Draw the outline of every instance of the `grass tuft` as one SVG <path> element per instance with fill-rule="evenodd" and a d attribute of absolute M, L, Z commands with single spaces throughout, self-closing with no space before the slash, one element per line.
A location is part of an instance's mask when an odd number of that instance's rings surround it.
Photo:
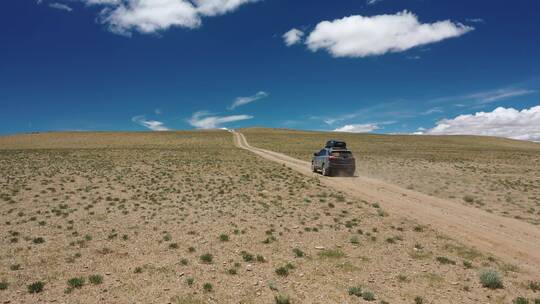
<path fill-rule="evenodd" d="M 482 286 L 491 289 L 498 289 L 503 288 L 503 283 L 501 275 L 496 271 L 494 270 L 485 270 L 481 272 L 479 276 Z"/>
<path fill-rule="evenodd" d="M 32 283 L 27 286 L 27 289 L 29 293 L 33 294 L 37 293 L 41 293 L 43 290 L 45 285 L 46 284 L 40 281 L 38 281 L 33 283 Z"/>

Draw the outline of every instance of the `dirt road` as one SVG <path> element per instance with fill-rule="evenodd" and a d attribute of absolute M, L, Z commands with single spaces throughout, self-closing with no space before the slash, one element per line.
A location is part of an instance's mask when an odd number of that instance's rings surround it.
<path fill-rule="evenodd" d="M 370 202 L 377 202 L 392 215 L 403 216 L 427 225 L 467 245 L 472 246 L 485 253 L 489 253 L 536 275 L 540 275 L 540 228 L 527 223 L 509 218 L 498 216 L 476 208 L 470 207 L 403 188 L 378 180 L 361 176 L 353 177 L 326 177 L 316 174 L 320 179 L 322 183 L 335 189 Z M 269 160 L 283 164 L 305 175 L 314 175 L 310 168 L 310 163 L 279 153 L 250 146 L 243 134 L 237 132 L 233 132 L 235 144 L 239 147 L 250 151 Z"/>

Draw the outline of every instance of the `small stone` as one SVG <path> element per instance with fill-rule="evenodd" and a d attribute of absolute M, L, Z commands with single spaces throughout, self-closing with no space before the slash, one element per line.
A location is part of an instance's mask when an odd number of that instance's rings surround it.
<path fill-rule="evenodd" d="M 323 250 L 326 248 L 322 246 L 316 246 L 315 249 L 318 250 Z"/>

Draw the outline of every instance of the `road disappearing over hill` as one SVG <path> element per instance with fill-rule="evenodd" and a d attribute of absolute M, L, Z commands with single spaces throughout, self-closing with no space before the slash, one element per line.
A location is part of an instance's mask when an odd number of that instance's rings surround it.
<path fill-rule="evenodd" d="M 534 225 L 510 218 L 500 216 L 475 208 L 431 196 L 412 190 L 406 189 L 378 180 L 362 176 L 350 177 L 325 177 L 311 172 L 310 163 L 281 153 L 250 146 L 244 135 L 232 130 L 235 144 L 240 148 L 248 150 L 264 158 L 284 165 L 303 174 L 318 177 L 323 185 L 331 187 L 344 193 L 372 203 L 378 203 L 392 215 L 401 216 L 415 220 L 422 224 L 428 225 L 444 234 L 465 244 L 473 247 L 487 254 L 491 254 L 536 275 L 540 275 L 540 229 Z"/>

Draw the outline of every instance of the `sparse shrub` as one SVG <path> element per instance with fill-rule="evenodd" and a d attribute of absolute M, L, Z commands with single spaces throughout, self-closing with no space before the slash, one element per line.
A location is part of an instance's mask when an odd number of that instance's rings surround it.
<path fill-rule="evenodd" d="M 351 243 L 356 245 L 360 243 L 360 241 L 358 237 L 359 236 L 354 235 L 356 236 L 352 236 L 350 239 L 350 241 Z"/>
<path fill-rule="evenodd" d="M 37 293 L 39 293 L 43 291 L 45 285 L 43 282 L 39 281 L 32 283 L 27 286 L 27 288 L 28 292 L 32 294 Z"/>
<path fill-rule="evenodd" d="M 10 270 L 15 271 L 19 270 L 21 269 L 21 265 L 19 264 L 14 264 L 10 265 Z"/>
<path fill-rule="evenodd" d="M 362 295 L 362 288 L 358 286 L 348 287 L 348 293 L 349 295 L 353 295 L 359 297 L 363 296 Z"/>
<path fill-rule="evenodd" d="M 399 282 L 409 282 L 409 280 L 407 276 L 403 274 L 399 274 L 401 275 L 397 275 L 399 276 L 397 277 Z"/>
<path fill-rule="evenodd" d="M 44 238 L 42 237 L 37 237 L 33 239 L 33 243 L 36 244 L 41 244 L 45 242 Z"/>
<path fill-rule="evenodd" d="M 137 267 L 133 270 L 135 271 L 133 272 L 138 274 L 143 272 L 143 268 L 141 267 Z"/>
<path fill-rule="evenodd" d="M 514 301 L 515 304 L 529 304 L 529 303 L 528 299 L 527 299 L 523 297 L 517 297 Z"/>
<path fill-rule="evenodd" d="M 82 277 L 74 277 L 76 278 L 72 278 L 67 281 L 69 287 L 72 288 L 79 288 L 83 287 L 85 283 L 85 279 Z"/>
<path fill-rule="evenodd" d="M 102 276 L 98 274 L 93 274 L 95 275 L 90 275 L 89 278 L 90 283 L 94 285 L 98 285 L 102 283 L 103 282 L 103 278 Z"/>
<path fill-rule="evenodd" d="M 228 269 L 227 273 L 231 275 L 236 275 L 237 273 L 237 269 L 235 268 L 232 268 Z"/>
<path fill-rule="evenodd" d="M 362 298 L 366 301 L 373 301 L 375 300 L 375 296 L 373 292 L 369 290 L 365 290 L 363 291 L 362 292 Z"/>
<path fill-rule="evenodd" d="M 194 278 L 190 277 L 188 277 L 187 279 L 186 277 L 186 282 L 189 286 L 193 285 L 194 281 Z"/>
<path fill-rule="evenodd" d="M 425 228 L 424 226 L 420 225 L 416 225 L 413 230 L 416 232 L 423 232 Z"/>
<path fill-rule="evenodd" d="M 263 242 L 265 244 L 269 244 L 277 240 L 276 239 L 274 236 L 270 236 L 266 238 Z"/>
<path fill-rule="evenodd" d="M 443 256 L 440 256 L 436 258 L 437 261 L 442 264 L 448 264 L 455 265 L 456 263 L 456 262 L 448 258 Z"/>
<path fill-rule="evenodd" d="M 304 253 L 301 249 L 297 248 L 295 248 L 294 247 L 293 252 L 297 258 L 304 257 L 305 254 Z"/>
<path fill-rule="evenodd" d="M 280 295 L 276 295 L 275 298 L 275 303 L 278 304 L 290 304 L 291 302 L 289 297 L 288 296 Z"/>
<path fill-rule="evenodd" d="M 221 234 L 219 237 L 220 241 L 225 242 L 229 241 L 229 236 L 226 234 Z"/>
<path fill-rule="evenodd" d="M 263 257 L 265 256 L 259 255 L 256 256 L 256 261 L 262 263 L 266 262 L 266 259 Z"/>
<path fill-rule="evenodd" d="M 208 283 L 204 283 L 203 287 L 204 291 L 209 292 L 211 292 L 213 290 L 213 286 L 212 284 L 207 282 Z"/>
<path fill-rule="evenodd" d="M 328 249 L 321 251 L 319 254 L 320 257 L 325 258 L 330 258 L 334 259 L 341 258 L 345 256 L 344 252 L 338 249 Z"/>
<path fill-rule="evenodd" d="M 180 264 L 186 266 L 184 265 L 188 265 L 188 260 L 184 258 L 183 257 L 180 261 Z"/>
<path fill-rule="evenodd" d="M 0 290 L 6 290 L 8 288 L 9 284 L 4 280 L 3 280 L 1 281 L 0 282 Z"/>
<path fill-rule="evenodd" d="M 213 255 L 208 253 L 207 253 L 205 254 L 204 254 L 200 256 L 200 260 L 204 263 L 209 264 L 213 262 Z"/>
<path fill-rule="evenodd" d="M 481 272 L 479 277 L 481 282 L 482 286 L 491 289 L 496 289 L 503 288 L 503 282 L 501 277 L 499 273 L 493 270 L 486 270 Z"/>
<path fill-rule="evenodd" d="M 468 269 L 469 269 L 473 267 L 471 262 L 469 261 L 463 261 L 463 266 Z"/>
<path fill-rule="evenodd" d="M 366 301 L 371 301 L 375 300 L 375 296 L 373 292 L 368 289 L 363 289 L 362 287 L 358 286 L 348 287 L 348 293 L 349 295 L 353 295 L 357 297 L 360 297 Z"/>
<path fill-rule="evenodd" d="M 188 252 L 192 253 L 196 251 L 197 250 L 193 247 L 189 247 L 188 250 Z"/>
<path fill-rule="evenodd" d="M 253 255 L 245 251 L 242 251 L 241 254 L 244 261 L 247 262 L 253 261 L 254 258 Z"/>
<path fill-rule="evenodd" d="M 169 246 L 170 249 L 178 249 L 179 247 L 178 243 L 170 243 Z"/>
<path fill-rule="evenodd" d="M 424 303 L 424 299 L 422 297 L 418 296 L 416 296 L 414 300 L 415 302 L 415 304 L 422 304 Z"/>
<path fill-rule="evenodd" d="M 540 282 L 532 282 L 532 280 L 529 284 L 529 288 L 534 292 L 540 291 Z"/>
<path fill-rule="evenodd" d="M 474 201 L 474 197 L 470 195 L 466 195 L 463 197 L 463 201 L 467 202 L 468 203 L 473 203 Z"/>
<path fill-rule="evenodd" d="M 289 275 L 289 268 L 282 266 L 283 267 L 278 267 L 275 271 L 276 274 L 280 276 L 284 276 L 284 277 Z"/>

